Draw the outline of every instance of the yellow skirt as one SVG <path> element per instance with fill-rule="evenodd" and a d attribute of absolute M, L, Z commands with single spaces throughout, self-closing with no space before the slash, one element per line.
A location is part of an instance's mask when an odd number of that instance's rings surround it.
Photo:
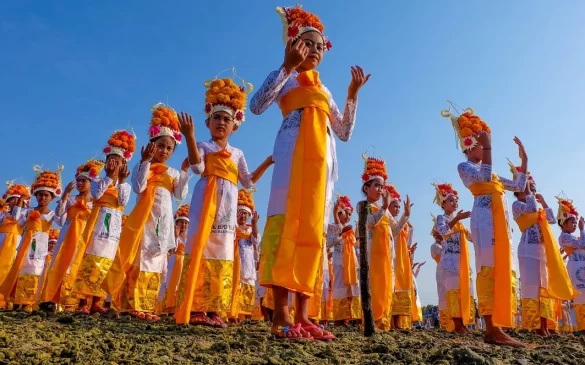
<path fill-rule="evenodd" d="M 147 313 L 154 313 L 156 310 L 156 306 L 161 283 L 162 273 L 144 272 L 140 271 L 140 267 L 132 266 L 128 273 L 120 291 L 116 298 L 112 298 L 112 303 L 117 310 L 121 312 L 131 312 L 135 311 Z"/>
<path fill-rule="evenodd" d="M 107 296 L 106 292 L 101 287 L 102 283 L 107 275 L 113 262 L 113 260 L 104 257 L 88 254 L 86 254 L 83 259 L 78 271 L 76 279 L 72 289 L 73 292 L 81 294 L 85 296 L 93 296 L 101 298 L 106 298 Z"/>

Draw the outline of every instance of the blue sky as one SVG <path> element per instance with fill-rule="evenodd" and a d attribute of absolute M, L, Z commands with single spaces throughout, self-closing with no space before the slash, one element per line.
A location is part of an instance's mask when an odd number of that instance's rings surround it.
<path fill-rule="evenodd" d="M 465 107 L 471 107 L 492 127 L 495 171 L 509 177 L 506 156 L 519 164 L 513 136 L 522 138 L 529 156 L 529 168 L 550 205 L 557 211 L 554 196 L 563 190 L 585 212 L 585 206 L 580 159 L 583 155 L 585 62 L 583 25 L 585 21 L 585 2 L 505 1 L 480 2 L 460 1 L 370 1 L 367 6 L 351 1 L 304 1 L 304 8 L 320 15 L 333 46 L 319 68 L 322 80 L 332 92 L 338 104 L 343 106 L 350 78 L 350 65 L 359 64 L 373 76 L 360 93 L 357 125 L 349 143 L 339 143 L 340 178 L 336 191 L 350 196 L 355 203 L 359 200 L 363 163 L 360 154 L 374 146 L 376 156 L 386 158 L 390 179 L 404 196 L 409 193 L 414 203 L 412 220 L 418 245 L 417 260 L 426 261 L 418 280 L 423 304 L 436 302 L 435 264 L 430 257 L 430 212 L 439 213 L 439 208 L 433 205 L 432 181 L 451 182 L 461 193 L 460 207 L 471 209 L 472 197 L 459 180 L 455 166 L 463 159 L 448 119 L 440 118 L 440 110 L 447 107 L 446 99 Z M 34 163 L 51 169 L 65 164 L 64 183 L 72 179 L 76 167 L 99 152 L 113 130 L 131 127 L 137 132 L 139 145 L 145 144 L 151 106 L 160 101 L 195 115 L 197 137 L 200 141 L 210 137 L 204 123 L 204 81 L 235 65 L 239 76 L 259 87 L 269 73 L 282 63 L 281 23 L 274 7 L 295 4 L 270 1 L 156 1 L 46 2 L 24 1 L 1 3 L 0 36 L 2 42 L 0 103 L 3 117 L 5 157 L 0 172 L 0 181 L 20 178 L 32 183 Z M 232 136 L 231 143 L 243 150 L 252 170 L 270 154 L 281 121 L 280 112 L 275 106 L 260 117 L 249 115 L 243 127 Z M 261 216 L 265 215 L 272 170 L 259 182 L 256 203 Z M 170 163 L 178 168 L 187 151 L 180 145 Z M 513 234 L 516 246 L 520 235 Z"/>

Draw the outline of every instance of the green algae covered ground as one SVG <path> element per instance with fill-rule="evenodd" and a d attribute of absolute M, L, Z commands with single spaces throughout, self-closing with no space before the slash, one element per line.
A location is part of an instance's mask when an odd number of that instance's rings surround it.
<path fill-rule="evenodd" d="M 513 335 L 529 345 L 524 349 L 502 348 L 484 344 L 480 333 L 464 337 L 433 330 L 415 330 L 408 332 L 391 332 L 377 335 L 372 338 L 364 338 L 358 330 L 333 329 L 339 340 L 330 342 L 292 342 L 272 340 L 268 333 L 269 327 L 265 324 L 248 323 L 222 330 L 176 326 L 171 318 L 164 318 L 160 323 L 152 324 L 125 316 L 115 319 L 64 314 L 48 315 L 38 312 L 32 314 L 8 312 L 0 312 L 0 364 L 247 364 L 477 364 L 585 364 L 585 339 L 573 335 L 561 336 L 544 340 L 527 333 Z"/>

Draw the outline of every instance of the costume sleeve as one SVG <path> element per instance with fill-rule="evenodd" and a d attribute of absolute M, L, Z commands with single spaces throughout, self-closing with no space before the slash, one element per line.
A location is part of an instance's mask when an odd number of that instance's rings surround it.
<path fill-rule="evenodd" d="M 330 121 L 332 129 L 340 140 L 346 142 L 350 139 L 355 125 L 357 108 L 357 101 L 350 99 L 346 100 L 345 106 L 343 115 L 339 110 L 329 90 L 325 90 L 329 96 L 329 103 L 331 120 Z"/>
<path fill-rule="evenodd" d="M 556 224 L 557 222 L 557 220 L 553 211 L 551 208 L 546 208 L 544 209 L 546 214 L 547 220 L 549 224 Z"/>
<path fill-rule="evenodd" d="M 173 189 L 173 194 L 176 199 L 180 201 L 185 200 L 188 194 L 188 183 L 192 176 L 186 172 L 182 171 L 178 171 L 178 178 L 174 178 Z"/>
<path fill-rule="evenodd" d="M 440 215 L 438 216 L 437 217 L 437 222 L 436 227 L 437 225 L 437 230 L 439 233 L 443 238 L 444 239 L 450 236 L 454 233 L 452 229 L 448 226 L 450 221 L 445 215 Z"/>
<path fill-rule="evenodd" d="M 122 206 L 126 206 L 128 204 L 130 197 L 131 192 L 131 188 L 129 184 L 128 183 L 124 183 L 122 184 L 118 184 L 117 188 L 118 190 L 118 204 Z"/>
<path fill-rule="evenodd" d="M 266 111 L 269 107 L 277 98 L 290 76 L 286 72 L 282 66 L 279 70 L 271 72 L 260 88 L 255 93 L 250 102 L 250 110 L 254 115 L 259 115 Z"/>
<path fill-rule="evenodd" d="M 328 227 L 327 237 L 326 242 L 326 246 L 328 249 L 338 244 L 342 240 L 341 236 L 342 228 L 339 224 L 329 224 Z"/>
<path fill-rule="evenodd" d="M 577 238 L 570 234 L 562 232 L 559 239 L 559 243 L 561 247 L 562 248 L 566 248 L 585 249 L 585 231 L 580 231 L 580 236 L 581 237 Z"/>
<path fill-rule="evenodd" d="M 58 220 L 62 220 L 63 224 L 66 221 L 67 217 L 67 211 L 74 203 L 75 205 L 75 197 L 69 197 L 64 202 L 61 198 L 57 204 L 57 208 L 55 212 Z"/>
<path fill-rule="evenodd" d="M 526 198 L 526 202 L 518 201 L 513 202 L 512 206 L 513 216 L 515 220 L 524 214 L 528 214 L 537 212 L 537 208 L 536 201 L 534 195 L 527 195 Z"/>
<path fill-rule="evenodd" d="M 94 200 L 100 199 L 103 195 L 109 186 L 112 184 L 113 180 L 106 176 L 102 179 L 95 179 L 91 181 L 91 195 Z"/>
<path fill-rule="evenodd" d="M 252 187 L 254 185 L 252 181 L 252 173 L 249 172 L 247 163 L 243 154 L 244 153 L 241 153 L 238 159 L 238 178 L 242 186 L 247 189 Z"/>
<path fill-rule="evenodd" d="M 393 220 L 392 229 L 392 235 L 395 236 L 399 234 L 407 223 L 409 218 L 403 214 L 399 220 L 397 222 L 394 218 Z"/>
<path fill-rule="evenodd" d="M 468 187 L 477 182 L 487 182 L 491 181 L 492 173 L 492 166 L 490 165 L 483 164 L 478 168 L 474 164 L 467 162 L 463 162 L 458 165 L 458 171 L 461 179 L 465 186 Z"/>
<path fill-rule="evenodd" d="M 19 225 L 24 226 L 24 225 L 26 221 L 26 210 L 19 206 L 14 206 L 12 213 L 12 217 L 16 222 L 17 220 Z"/>
<path fill-rule="evenodd" d="M 526 189 L 527 179 L 527 175 L 523 173 L 519 173 L 514 180 L 510 180 L 506 178 L 499 176 L 499 178 L 503 185 L 506 190 L 514 192 L 522 192 Z"/>
<path fill-rule="evenodd" d="M 366 222 L 368 226 L 372 227 L 378 224 L 379 222 L 383 217 L 385 213 L 385 210 L 381 209 L 380 209 L 374 213 L 369 213 L 367 217 L 367 222 Z"/>
<path fill-rule="evenodd" d="M 132 173 L 131 178 L 131 182 L 133 191 L 138 195 L 140 195 L 146 189 L 147 185 L 147 181 L 150 170 L 150 162 L 139 162 L 135 167 Z"/>
<path fill-rule="evenodd" d="M 197 147 L 199 151 L 199 153 L 201 160 L 199 164 L 191 165 L 190 167 L 193 172 L 194 173 L 199 175 L 203 173 L 205 169 L 205 149 L 198 143 Z"/>

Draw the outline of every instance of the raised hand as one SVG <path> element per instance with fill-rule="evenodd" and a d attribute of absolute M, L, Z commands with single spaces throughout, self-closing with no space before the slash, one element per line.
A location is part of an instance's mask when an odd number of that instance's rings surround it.
<path fill-rule="evenodd" d="M 116 180 L 118 176 L 118 166 L 115 160 L 114 159 L 110 159 L 110 160 L 106 162 L 106 164 L 104 168 L 107 177 L 113 180 Z"/>
<path fill-rule="evenodd" d="M 184 159 L 181 166 L 181 170 L 184 172 L 187 172 L 190 166 L 189 160 L 188 157 Z"/>
<path fill-rule="evenodd" d="M 118 174 L 118 182 L 121 184 L 125 183 L 126 179 L 129 177 L 130 173 L 128 166 L 125 162 L 124 164 L 123 164 L 119 167 Z"/>
<path fill-rule="evenodd" d="M 460 210 L 456 215 L 455 217 L 458 221 L 469 218 L 471 214 L 471 212 L 470 211 L 466 211 Z"/>
<path fill-rule="evenodd" d="M 580 231 L 584 231 L 583 230 L 585 227 L 585 219 L 584 217 L 580 217 L 578 224 L 578 227 Z"/>
<path fill-rule="evenodd" d="M 528 159 L 527 156 L 525 149 L 525 148 L 522 143 L 519 139 L 518 137 L 514 137 L 514 142 L 518 145 L 519 151 L 519 156 L 522 161 L 526 161 Z M 526 171 L 523 172 L 526 173 Z"/>
<path fill-rule="evenodd" d="M 348 88 L 348 99 L 356 99 L 358 93 L 362 86 L 366 84 L 369 79 L 371 74 L 366 75 L 361 67 L 356 65 L 351 67 L 352 79 Z"/>
<path fill-rule="evenodd" d="M 308 56 L 310 51 L 303 41 L 299 40 L 293 45 L 291 40 L 289 40 L 285 49 L 285 55 L 283 65 L 288 74 L 289 74 L 301 65 L 305 60 Z"/>
<path fill-rule="evenodd" d="M 483 148 L 484 149 L 491 149 L 491 135 L 487 132 L 482 130 L 477 134 L 477 138 L 478 142 Z"/>
<path fill-rule="evenodd" d="M 146 147 L 145 149 L 144 145 L 141 150 L 142 157 L 142 161 L 143 163 L 151 161 L 154 156 L 156 152 L 157 147 L 154 143 L 150 142 Z"/>
<path fill-rule="evenodd" d="M 350 225 L 346 225 L 342 230 L 342 234 L 353 229 L 354 228 Z"/>
<path fill-rule="evenodd" d="M 391 201 L 391 197 L 389 193 L 386 189 L 383 189 L 382 194 L 382 200 L 383 204 L 382 205 L 382 209 L 386 210 L 389 206 Z"/>
<path fill-rule="evenodd" d="M 76 185 L 76 181 L 73 181 L 69 183 L 65 188 L 63 196 L 66 197 L 68 197 L 74 189 Z"/>
<path fill-rule="evenodd" d="M 177 114 L 179 120 L 180 128 L 181 133 L 187 138 L 190 136 L 194 136 L 195 132 L 193 120 L 191 115 L 187 113 L 183 112 L 179 113 L 181 114 Z"/>
<path fill-rule="evenodd" d="M 406 199 L 404 203 L 404 215 L 408 217 L 409 217 L 411 212 L 411 208 L 414 204 L 410 202 L 410 199 L 408 195 L 407 195 Z"/>
<path fill-rule="evenodd" d="M 259 220 L 260 217 L 257 211 L 254 211 L 252 214 L 252 224 L 257 224 Z"/>

